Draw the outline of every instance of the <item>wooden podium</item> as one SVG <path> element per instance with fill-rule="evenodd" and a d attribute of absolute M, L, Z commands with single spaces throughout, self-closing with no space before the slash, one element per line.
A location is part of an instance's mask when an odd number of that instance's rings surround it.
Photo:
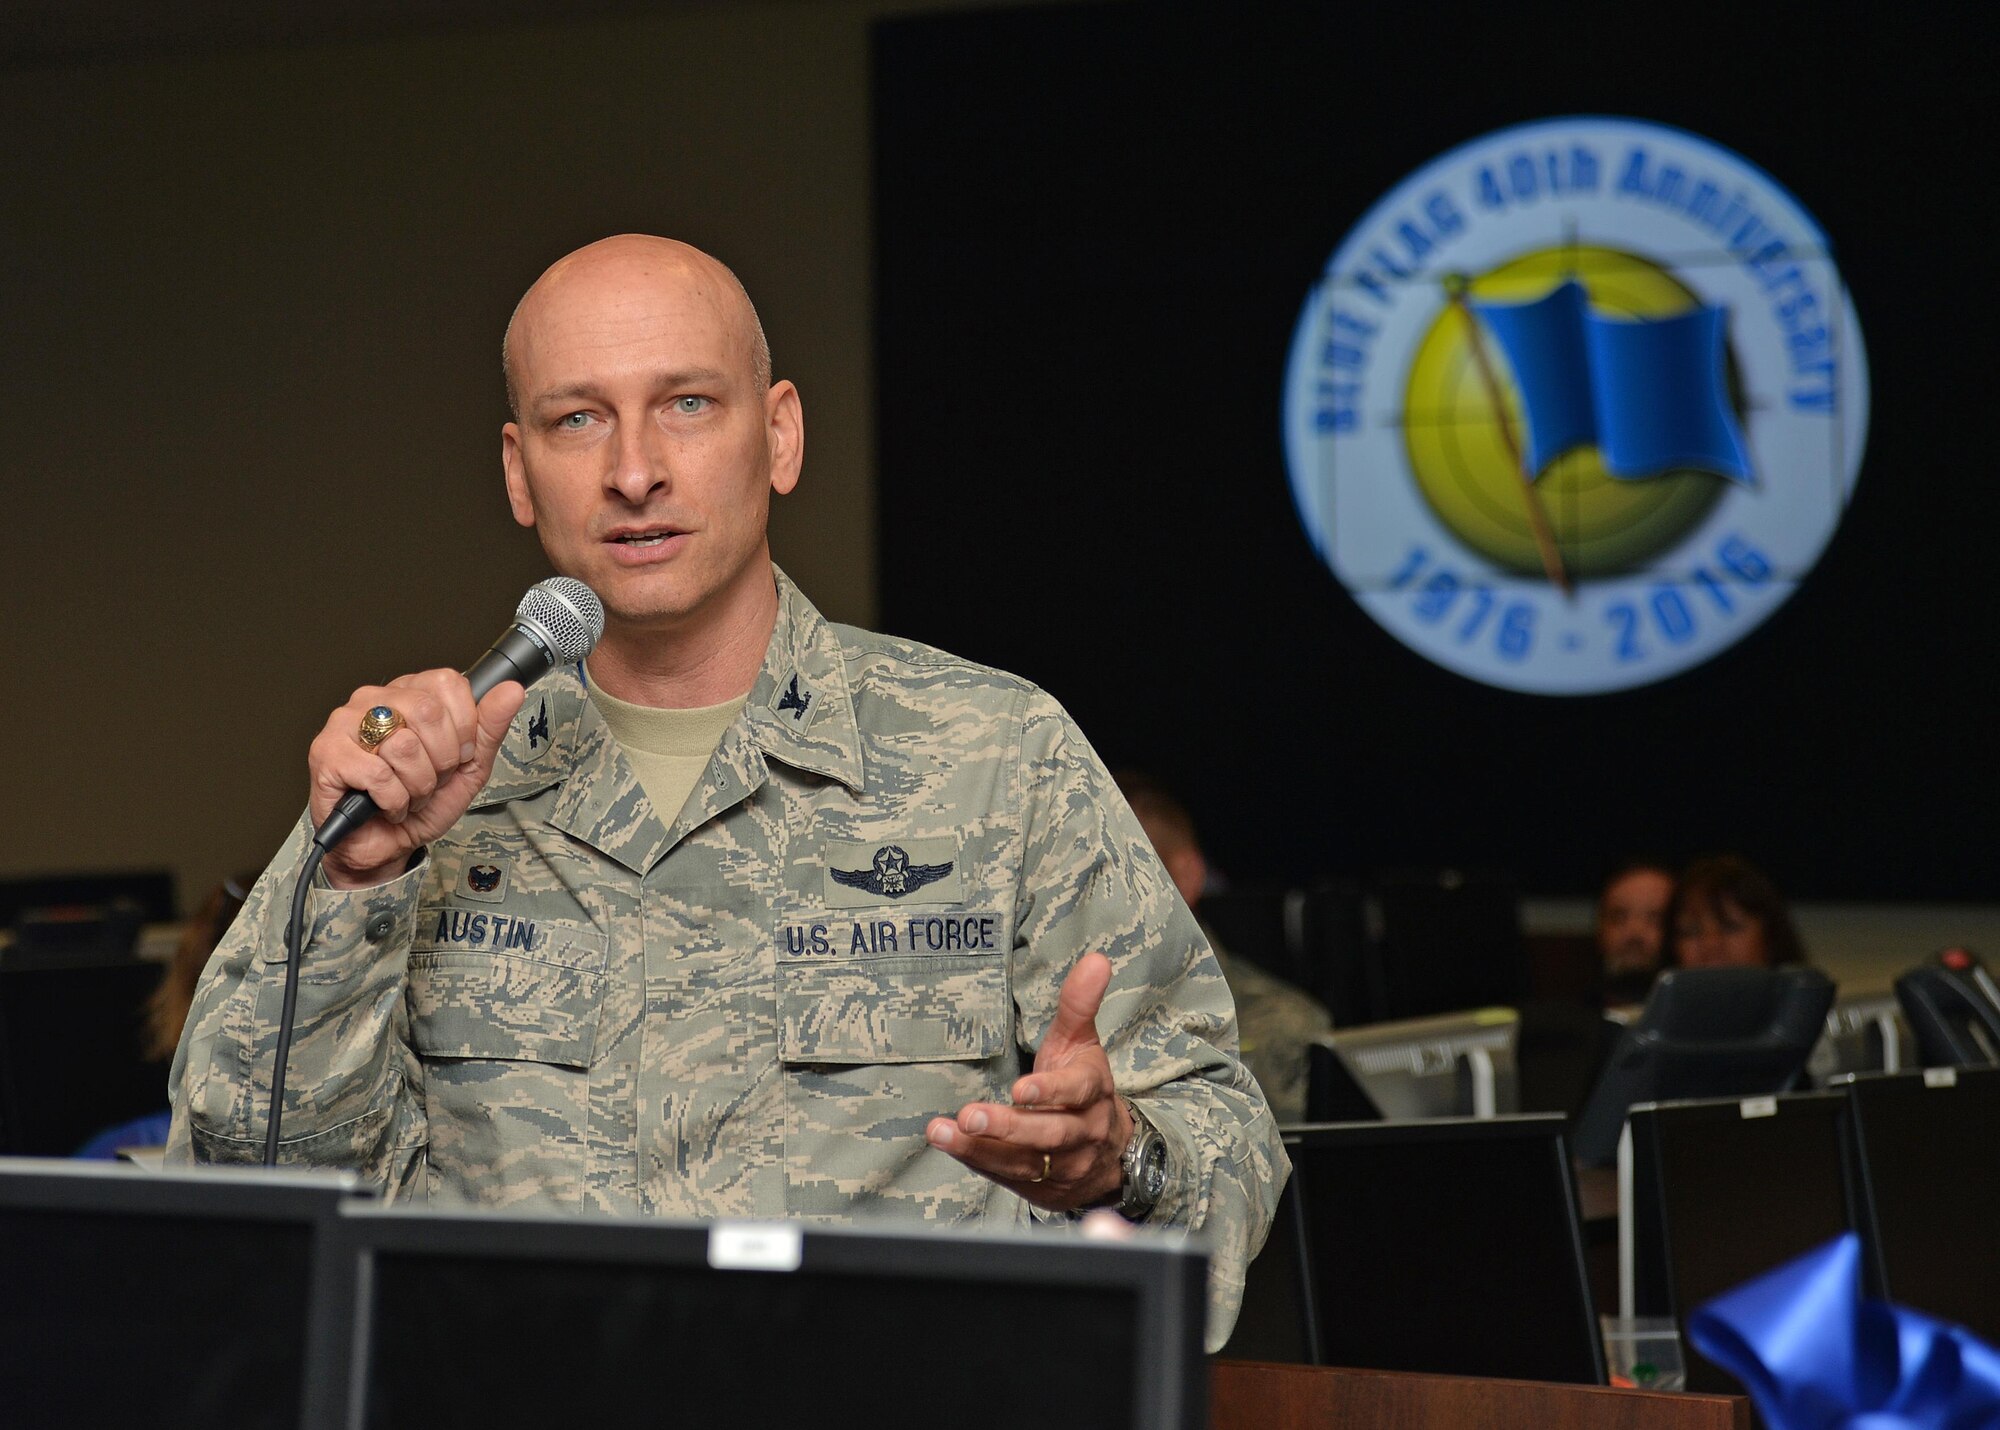
<path fill-rule="evenodd" d="M 1466 1430 L 1512 1430 L 1529 1425 L 1537 1430 L 1752 1430 L 1751 1407 L 1745 1397 L 1639 1391 L 1548 1383 L 1218 1360 L 1210 1364 L 1211 1430 Z"/>

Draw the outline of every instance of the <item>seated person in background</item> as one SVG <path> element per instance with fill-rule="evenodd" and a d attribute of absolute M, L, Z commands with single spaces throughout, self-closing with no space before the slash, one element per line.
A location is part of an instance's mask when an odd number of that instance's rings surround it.
<path fill-rule="evenodd" d="M 1699 858 L 1681 874 L 1668 922 L 1673 932 L 1673 964 L 1679 967 L 1748 966 L 1771 967 L 1805 963 L 1805 949 L 1783 898 L 1768 876 L 1747 861 L 1732 854 Z"/>
<path fill-rule="evenodd" d="M 1597 907 L 1596 938 L 1604 978 L 1606 1006 L 1642 1003 L 1663 961 L 1666 950 L 1667 913 L 1675 892 L 1675 877 L 1663 863 L 1642 859 L 1625 861 L 1603 883 Z"/>
<path fill-rule="evenodd" d="M 198 913 L 187 921 L 170 962 L 145 1007 L 144 1056 L 150 1061 L 170 1063 L 177 1048 L 191 1006 L 195 987 L 211 954 L 231 926 L 257 876 L 254 870 L 231 877 L 213 889 Z M 81 1159 L 114 1160 L 121 1149 L 165 1146 L 170 1123 L 170 1110 L 163 1104 L 157 1112 L 108 1128 L 92 1137 L 75 1155 Z"/>
<path fill-rule="evenodd" d="M 1226 951 L 1211 927 L 1202 926 L 1236 1004 L 1241 1057 L 1263 1090 L 1279 1124 L 1303 1122 L 1306 1113 L 1307 1048 L 1318 1037 L 1333 1029 L 1327 1010 L 1305 991 Z M 1189 811 L 1161 785 L 1146 775 L 1123 770 L 1114 776 L 1183 900 L 1199 916 L 1199 903 L 1210 874 Z"/>

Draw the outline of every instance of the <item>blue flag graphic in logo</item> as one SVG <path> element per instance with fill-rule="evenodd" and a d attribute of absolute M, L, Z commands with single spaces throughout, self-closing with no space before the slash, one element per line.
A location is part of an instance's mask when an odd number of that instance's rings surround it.
<path fill-rule="evenodd" d="M 1570 279 L 1541 299 L 1526 304 L 1473 303 L 1473 308 L 1500 341 L 1519 385 L 1529 428 L 1528 476 L 1540 476 L 1557 456 L 1579 445 L 1596 444 L 1609 474 L 1633 480 L 1679 467 L 1706 470 L 1749 485 L 1751 474 L 1746 445 L 1728 399 L 1723 376 L 1725 310 L 1707 305 L 1663 320 L 1624 320 L 1591 313 L 1585 288 Z"/>

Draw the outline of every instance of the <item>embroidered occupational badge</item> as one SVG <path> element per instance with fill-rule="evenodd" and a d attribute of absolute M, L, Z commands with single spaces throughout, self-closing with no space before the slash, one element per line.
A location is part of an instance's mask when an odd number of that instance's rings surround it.
<path fill-rule="evenodd" d="M 502 863 L 486 862 L 466 865 L 453 892 L 459 897 L 480 903 L 499 903 L 505 898 L 508 868 Z"/>
<path fill-rule="evenodd" d="M 835 868 L 828 870 L 834 881 L 844 886 L 861 889 L 876 895 L 899 899 L 951 874 L 953 863 L 912 865 L 905 850 L 898 845 L 884 845 L 875 852 L 871 868 L 851 871 Z"/>

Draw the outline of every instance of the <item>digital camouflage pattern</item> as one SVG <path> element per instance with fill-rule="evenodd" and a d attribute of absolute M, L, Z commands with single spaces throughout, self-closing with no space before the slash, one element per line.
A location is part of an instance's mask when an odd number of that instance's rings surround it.
<path fill-rule="evenodd" d="M 395 1198 L 691 1217 L 891 1218 L 1013 1227 L 1043 1214 L 926 1143 L 925 1123 L 977 1099 L 1003 1101 L 1053 1019 L 1062 978 L 1085 951 L 1106 952 L 1116 970 L 1097 1021 L 1119 1088 L 1168 1141 L 1175 1178 L 1153 1221 L 1203 1234 L 1212 1249 L 1210 1345 L 1233 1324 L 1245 1265 L 1262 1243 L 1289 1167 L 1258 1087 L 1237 1059 L 1232 1003 L 1214 957 L 1101 763 L 1059 705 L 1028 683 L 934 650 L 826 622 L 780 572 L 780 614 L 761 675 L 681 812 L 656 812 L 571 666 L 535 687 L 507 736 L 488 785 L 462 820 L 402 877 L 369 891 L 313 891 L 284 1118 L 283 1162 L 357 1169 Z M 170 1161 L 253 1162 L 261 1158 L 283 981 L 283 923 L 310 834 L 302 820 L 206 969 L 173 1070 Z"/>

